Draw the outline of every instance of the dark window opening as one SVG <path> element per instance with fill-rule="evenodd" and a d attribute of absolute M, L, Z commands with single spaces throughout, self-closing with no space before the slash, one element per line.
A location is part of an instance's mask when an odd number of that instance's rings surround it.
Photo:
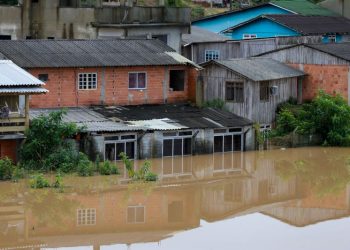
<path fill-rule="evenodd" d="M 235 135 L 233 136 L 234 140 L 233 138 L 234 144 L 234 149 L 232 150 L 237 151 L 241 151 L 242 145 L 242 136 L 240 135 Z"/>
<path fill-rule="evenodd" d="M 135 135 L 126 135 L 124 136 L 118 136 L 106 137 L 105 140 L 105 160 L 113 161 L 120 160 L 121 160 L 120 155 L 120 153 L 124 152 L 128 157 L 130 159 L 135 159 L 135 155 L 136 137 Z M 119 141 L 119 138 L 123 138 L 121 139 Z"/>
<path fill-rule="evenodd" d="M 0 40 L 11 40 L 12 39 L 11 35 L 0 35 Z"/>
<path fill-rule="evenodd" d="M 214 139 L 214 152 L 222 152 L 223 150 L 223 137 L 221 136 L 215 136 Z"/>
<path fill-rule="evenodd" d="M 8 107 L 11 112 L 17 112 L 19 109 L 19 97 L 14 95 L 15 96 L 0 96 L 0 108 L 5 106 Z"/>
<path fill-rule="evenodd" d="M 185 71 L 183 70 L 170 70 L 170 89 L 173 91 L 184 91 L 185 79 Z"/>
<path fill-rule="evenodd" d="M 226 100 L 229 101 L 240 103 L 244 102 L 244 86 L 242 82 L 226 82 Z"/>
<path fill-rule="evenodd" d="M 54 40 L 56 38 L 54 37 L 47 37 L 48 40 Z"/>
<path fill-rule="evenodd" d="M 183 220 L 183 201 L 174 201 L 168 205 L 168 222 L 172 223 L 177 222 L 182 222 Z"/>
<path fill-rule="evenodd" d="M 163 156 L 172 156 L 173 148 L 173 143 L 172 145 L 173 140 L 163 140 Z"/>
<path fill-rule="evenodd" d="M 174 156 L 178 156 L 182 155 L 182 139 L 174 139 Z"/>
<path fill-rule="evenodd" d="M 190 138 L 185 138 L 183 142 L 183 154 L 186 155 L 191 155 L 192 153 L 192 139 Z"/>
<path fill-rule="evenodd" d="M 166 44 L 167 44 L 167 35 L 152 35 L 152 38 L 155 39 L 159 40 Z"/>
<path fill-rule="evenodd" d="M 270 94 L 269 87 L 269 82 L 267 81 L 264 81 L 260 82 L 260 101 L 269 101 Z"/>
<path fill-rule="evenodd" d="M 44 82 L 47 82 L 48 80 L 48 74 L 39 74 L 38 77 L 38 79 Z"/>
<path fill-rule="evenodd" d="M 241 151 L 242 143 L 242 135 L 240 134 L 235 135 L 229 134 L 225 134 L 227 135 L 220 135 L 214 136 L 214 153 L 220 152 L 224 152 Z"/>
<path fill-rule="evenodd" d="M 232 135 L 227 135 L 225 136 L 224 137 L 224 152 L 228 152 L 232 151 L 233 147 L 232 142 L 233 144 Z"/>
<path fill-rule="evenodd" d="M 177 138 L 165 139 L 163 141 L 163 155 L 164 157 L 169 156 L 174 156 L 191 155 L 192 153 L 192 138 L 188 137 L 183 138 L 181 137 L 175 137 Z"/>

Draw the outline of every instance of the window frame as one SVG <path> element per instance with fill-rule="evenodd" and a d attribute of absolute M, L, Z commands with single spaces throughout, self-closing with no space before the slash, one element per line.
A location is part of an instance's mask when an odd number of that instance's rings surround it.
<path fill-rule="evenodd" d="M 260 81 L 259 84 L 259 98 L 260 102 L 269 102 L 271 97 L 270 86 L 270 81 Z M 264 93 L 262 88 L 264 84 L 268 86 L 264 86 L 266 91 L 264 92 L 266 93 Z M 266 95 L 265 97 L 262 95 Z"/>
<path fill-rule="evenodd" d="M 205 62 L 211 61 L 212 60 L 219 60 L 220 58 L 220 50 L 217 50 L 213 49 L 211 50 L 205 50 L 205 57 L 204 55 Z"/>
<path fill-rule="evenodd" d="M 146 71 L 130 71 L 132 72 L 128 72 L 128 89 L 131 90 L 143 90 L 147 89 L 148 78 L 147 73 Z M 137 74 L 137 86 L 136 88 L 130 88 L 130 74 Z M 145 74 L 145 87 L 142 88 L 138 87 L 139 85 L 139 77 L 138 75 L 140 74 Z"/>
<path fill-rule="evenodd" d="M 144 224 L 146 221 L 146 206 L 144 205 L 129 205 L 131 206 L 127 206 L 126 221 L 127 224 Z M 128 219 L 129 212 L 129 208 L 132 208 L 136 210 L 138 208 L 143 208 L 144 213 L 143 211 L 144 216 L 143 217 L 143 221 L 141 222 L 137 222 L 136 219 L 136 212 L 135 215 L 135 219 L 134 217 L 135 221 L 133 222 L 129 222 Z"/>
<path fill-rule="evenodd" d="M 80 72 L 82 73 L 78 73 L 77 80 L 77 86 L 79 91 L 86 91 L 93 90 L 97 90 L 98 86 L 98 73 L 96 72 Z M 86 82 L 87 88 L 80 88 L 80 76 L 82 75 L 86 75 L 87 79 L 88 79 L 88 75 L 95 75 L 96 82 L 95 83 L 95 87 L 93 88 L 88 88 L 89 84 L 88 80 Z"/>
<path fill-rule="evenodd" d="M 258 38 L 257 34 L 243 34 L 242 37 L 244 40 L 247 39 L 254 39 Z"/>
<path fill-rule="evenodd" d="M 96 225 L 97 217 L 96 212 L 96 208 L 79 208 L 75 211 L 77 212 L 77 216 L 76 225 L 79 226 L 92 226 Z M 94 217 L 93 223 L 87 223 L 87 211 L 93 211 Z M 84 211 L 84 220 L 80 219 L 79 220 L 79 215 L 81 211 Z M 82 221 L 85 223 L 78 223 Z"/>
<path fill-rule="evenodd" d="M 337 41 L 337 36 L 335 35 L 329 35 L 327 36 L 328 42 L 329 43 L 336 43 Z"/>
<path fill-rule="evenodd" d="M 106 136 L 104 138 L 104 159 L 105 161 L 110 159 L 107 159 L 106 156 L 106 145 L 109 144 L 114 144 L 115 154 L 114 152 L 115 162 L 120 161 L 122 160 L 120 158 L 119 160 L 116 154 L 117 154 L 117 149 L 116 151 L 117 145 L 118 144 L 124 144 L 124 151 L 122 152 L 126 153 L 126 144 L 129 142 L 134 142 L 134 156 L 131 158 L 128 159 L 132 160 L 136 160 L 137 158 L 137 134 L 129 133 L 124 133 L 122 134 Z M 126 139 L 122 139 L 123 136 L 134 136 L 134 138 Z M 108 138 L 111 138 L 109 141 Z M 110 160 L 110 161 L 114 161 L 112 160 Z"/>
<path fill-rule="evenodd" d="M 45 83 L 49 81 L 49 74 L 47 73 L 40 73 L 39 75 L 38 73 L 38 78 L 40 81 L 45 82 Z M 44 77 L 44 75 L 46 79 L 40 79 L 43 78 Z"/>
<path fill-rule="evenodd" d="M 225 100 L 226 102 L 239 103 L 244 103 L 245 94 L 244 87 L 244 81 L 226 81 L 225 84 Z M 230 99 L 228 99 L 228 91 L 227 91 L 229 83 L 235 85 L 233 86 L 234 92 L 234 96 L 232 100 Z M 235 90 L 237 87 L 237 85 L 241 85 L 242 91 L 242 96 L 240 100 L 237 100 L 238 95 L 236 90 Z"/>
<path fill-rule="evenodd" d="M 214 129 L 213 142 L 213 153 L 217 153 L 234 152 L 243 152 L 244 150 L 244 133 L 243 128 L 240 128 L 236 127 L 238 128 L 219 129 L 217 129 L 218 132 L 216 133 Z M 222 137 L 223 142 L 222 149 L 220 152 L 216 152 L 215 149 L 215 142 L 214 144 L 215 137 Z M 225 146 L 224 139 L 225 141 L 225 136 L 232 136 L 232 150 L 230 151 L 225 151 Z M 241 136 L 241 146 L 239 151 L 237 150 L 235 150 L 234 140 L 234 136 L 236 136 L 239 135 Z M 238 130 L 241 129 L 241 131 Z"/>
<path fill-rule="evenodd" d="M 169 157 L 180 156 L 178 157 L 188 156 L 193 154 L 193 146 L 192 148 L 193 141 L 192 136 L 193 138 L 193 131 L 191 130 L 187 130 L 185 131 L 177 131 L 175 132 L 171 131 L 163 132 L 162 139 L 162 157 Z M 164 156 L 164 141 L 166 140 L 172 140 L 172 155 L 170 155 Z M 182 146 L 181 151 L 182 151 L 181 155 L 178 155 L 174 154 L 175 148 L 174 146 L 176 138 L 177 139 L 181 139 L 182 141 Z M 184 154 L 184 140 L 190 138 L 191 140 L 191 147 L 190 151 L 192 151 L 188 154 Z M 185 134 L 183 133 L 192 133 L 190 134 Z M 170 134 L 171 135 L 166 135 L 166 134 Z"/>

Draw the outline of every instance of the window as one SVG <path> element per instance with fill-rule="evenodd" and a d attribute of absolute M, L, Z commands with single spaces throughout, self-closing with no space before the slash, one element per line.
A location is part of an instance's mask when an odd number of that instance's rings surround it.
<path fill-rule="evenodd" d="M 185 79 L 185 71 L 183 70 L 170 70 L 170 77 L 169 81 L 170 89 L 173 91 L 184 91 Z"/>
<path fill-rule="evenodd" d="M 79 73 L 78 76 L 78 86 L 79 90 L 86 90 L 93 89 L 97 89 L 97 73 Z"/>
<path fill-rule="evenodd" d="M 257 35 L 255 34 L 243 34 L 243 39 L 252 39 L 257 38 Z"/>
<path fill-rule="evenodd" d="M 242 149 L 242 141 L 243 133 L 242 129 L 236 128 L 233 128 L 229 129 L 219 129 L 214 131 L 214 153 L 219 152 L 224 152 L 241 151 Z"/>
<path fill-rule="evenodd" d="M 96 223 L 96 209 L 92 208 L 88 208 L 90 209 L 78 209 L 77 212 L 77 225 L 80 226 L 91 225 L 95 225 Z"/>
<path fill-rule="evenodd" d="M 127 209 L 127 223 L 144 223 L 145 221 L 145 207 L 143 206 L 129 206 Z"/>
<path fill-rule="evenodd" d="M 243 82 L 226 82 L 226 101 L 230 101 L 238 103 L 240 103 L 244 102 L 244 87 Z"/>
<path fill-rule="evenodd" d="M 145 89 L 146 87 L 146 73 L 138 72 L 134 72 L 136 73 L 129 73 L 129 89 Z"/>
<path fill-rule="evenodd" d="M 163 136 L 164 137 L 163 142 L 163 156 L 175 156 L 188 155 L 192 154 L 192 135 L 191 131 L 188 131 L 188 133 L 181 132 L 177 133 L 172 137 L 168 137 L 168 133 L 164 133 Z"/>
<path fill-rule="evenodd" d="M 152 38 L 155 39 L 159 40 L 166 44 L 167 44 L 167 35 L 152 35 Z"/>
<path fill-rule="evenodd" d="M 38 77 L 38 79 L 44 82 L 47 82 L 48 80 L 48 74 L 39 74 Z"/>
<path fill-rule="evenodd" d="M 270 94 L 269 83 L 268 81 L 262 81 L 264 82 L 260 82 L 260 101 L 269 101 Z"/>
<path fill-rule="evenodd" d="M 5 106 L 8 107 L 11 112 L 17 112 L 19 109 L 19 97 L 14 95 L 12 96 L 0 96 L 0 108 Z"/>
<path fill-rule="evenodd" d="M 219 58 L 219 50 L 206 50 L 205 53 L 205 61 L 216 60 L 220 59 Z"/>
<path fill-rule="evenodd" d="M 171 223 L 182 222 L 183 220 L 183 201 L 173 201 L 172 203 L 168 204 L 168 222 Z"/>
<path fill-rule="evenodd" d="M 328 42 L 331 43 L 336 43 L 336 35 L 328 35 Z"/>
<path fill-rule="evenodd" d="M 105 160 L 113 161 L 120 160 L 120 153 L 124 152 L 129 158 L 130 159 L 135 159 L 135 155 L 136 151 L 135 149 L 137 144 L 136 143 L 136 135 L 121 135 L 119 136 L 105 137 Z"/>
<path fill-rule="evenodd" d="M 12 39 L 11 35 L 0 35 L 0 40 L 11 40 Z"/>

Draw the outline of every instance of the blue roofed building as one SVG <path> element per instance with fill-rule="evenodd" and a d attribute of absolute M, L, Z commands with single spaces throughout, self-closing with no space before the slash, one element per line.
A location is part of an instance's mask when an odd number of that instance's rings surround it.
<path fill-rule="evenodd" d="M 224 33 L 229 29 L 249 21 L 263 15 L 290 15 L 297 14 L 311 16 L 337 16 L 339 15 L 306 0 L 276 0 L 265 4 L 234 11 L 230 11 L 210 16 L 193 21 L 192 25 L 209 31 L 226 35 L 232 38 L 232 34 Z M 271 22 L 267 21 L 264 23 L 260 23 L 261 29 L 269 31 L 281 32 L 284 35 L 295 35 L 297 34 L 289 29 L 283 29 L 277 25 L 276 25 Z M 246 38 L 255 38 L 246 36 Z"/>
<path fill-rule="evenodd" d="M 339 16 L 315 16 L 293 15 L 263 15 L 228 29 L 224 33 L 232 39 L 238 40 L 242 39 L 263 38 L 298 36 L 318 36 L 323 43 L 342 42 L 346 42 L 350 41 L 350 20 Z"/>

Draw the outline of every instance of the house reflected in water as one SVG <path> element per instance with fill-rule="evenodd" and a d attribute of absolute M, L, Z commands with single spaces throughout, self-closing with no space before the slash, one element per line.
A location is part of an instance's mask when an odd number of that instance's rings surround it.
<path fill-rule="evenodd" d="M 280 220 L 293 226 L 302 227 L 322 221 L 350 216 L 350 187 L 347 180 L 340 179 L 326 189 L 319 190 L 312 184 L 312 180 L 300 175 L 297 171 L 302 168 L 304 174 L 313 171 L 313 166 L 307 164 L 308 160 L 318 156 L 318 160 L 327 163 L 326 154 L 320 157 L 320 149 L 310 150 L 307 155 L 296 149 L 287 152 L 279 151 L 236 153 L 173 158 L 174 157 L 152 160 L 153 170 L 159 174 L 160 180 L 156 183 L 128 183 L 126 177 L 105 177 L 99 176 L 88 178 L 66 177 L 67 188 L 61 193 L 51 190 L 29 190 L 26 183 L 0 183 L 0 249 L 32 249 L 87 246 L 93 246 L 98 249 L 103 245 L 144 243 L 162 241 L 178 233 L 197 228 L 201 225 L 201 220 L 213 222 L 255 213 L 261 213 Z M 331 170 L 319 170 L 321 180 L 329 175 Z M 300 157 L 306 160 L 303 164 L 297 162 Z M 295 164 L 299 164 L 299 168 L 294 168 Z M 335 193 L 331 191 L 338 187 Z M 343 170 L 338 167 L 337 172 Z"/>

